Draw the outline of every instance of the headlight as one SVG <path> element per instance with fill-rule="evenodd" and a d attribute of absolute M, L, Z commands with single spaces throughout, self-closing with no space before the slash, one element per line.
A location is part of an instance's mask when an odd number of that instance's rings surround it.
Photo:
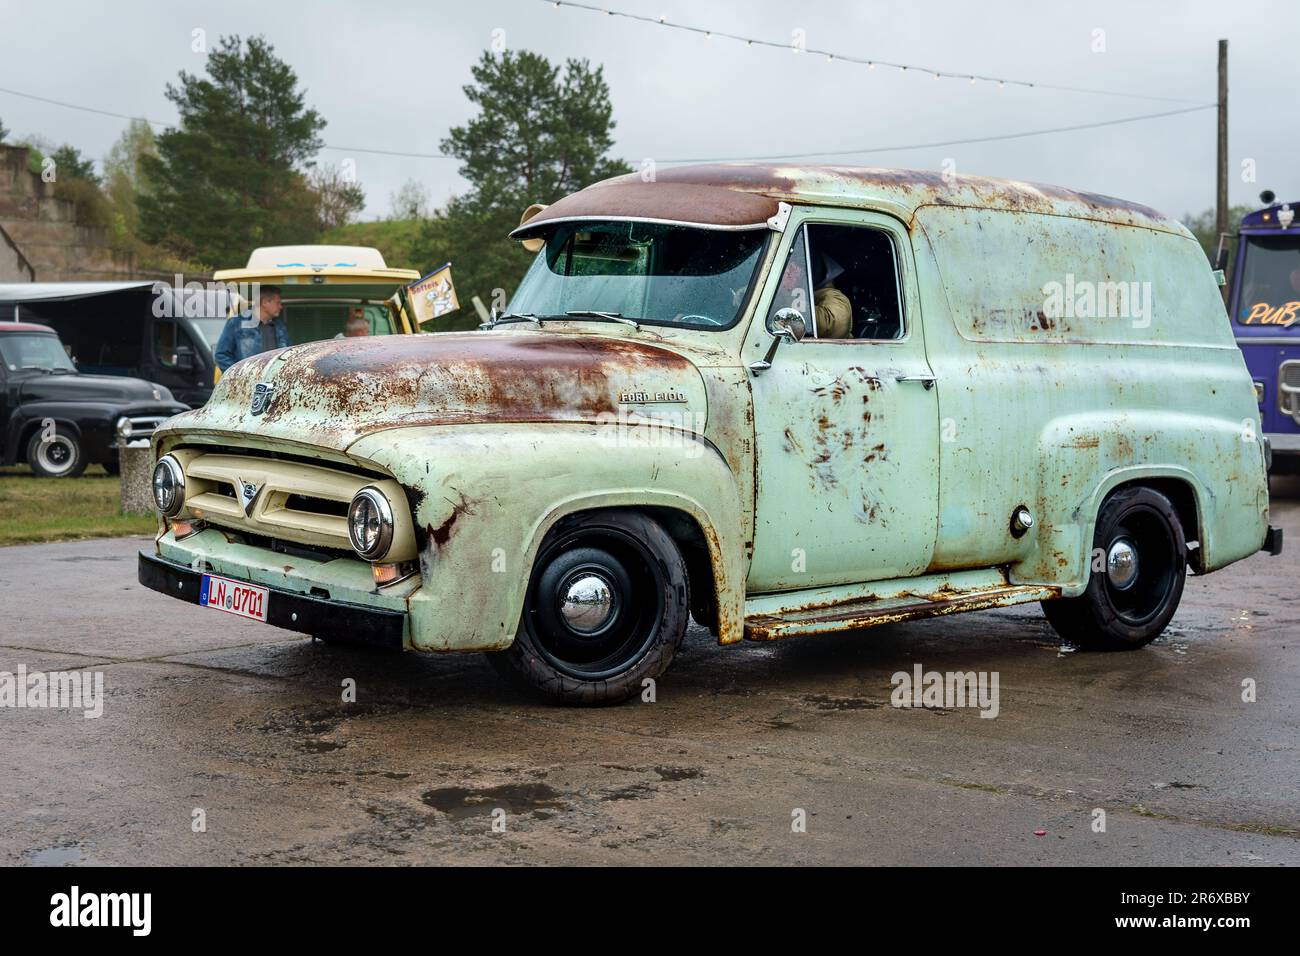
<path fill-rule="evenodd" d="M 386 496 L 375 487 L 366 487 L 356 493 L 349 508 L 348 519 L 348 531 L 351 545 L 362 558 L 373 561 L 384 557 L 393 542 L 394 522 L 392 508 Z"/>
<path fill-rule="evenodd" d="M 1254 381 L 1254 387 L 1257 404 L 1261 405 L 1264 403 L 1266 395 L 1265 390 L 1265 384 L 1260 381 Z"/>
<path fill-rule="evenodd" d="M 123 416 L 118 418 L 115 424 L 115 429 L 117 437 L 124 442 L 130 439 L 132 431 L 132 424 L 128 417 Z"/>
<path fill-rule="evenodd" d="M 179 462 L 170 454 L 160 459 L 154 469 L 152 480 L 152 491 L 157 508 L 165 517 L 172 517 L 178 514 L 184 505 L 185 493 L 185 477 Z"/>

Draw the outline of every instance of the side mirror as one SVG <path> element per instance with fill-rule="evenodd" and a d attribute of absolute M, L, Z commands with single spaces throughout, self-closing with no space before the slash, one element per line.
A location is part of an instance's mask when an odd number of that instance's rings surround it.
<path fill-rule="evenodd" d="M 786 337 L 795 342 L 802 341 L 806 334 L 807 328 L 806 321 L 803 316 L 798 310 L 791 308 L 784 308 L 779 310 L 767 320 L 766 326 L 769 332 L 779 340 Z"/>
<path fill-rule="evenodd" d="M 750 371 L 757 375 L 770 368 L 777 349 L 783 340 L 794 342 L 800 342 L 806 335 L 806 322 L 803 316 L 798 310 L 791 308 L 782 308 L 768 318 L 766 328 L 773 337 L 772 343 L 763 359 L 749 364 Z"/>
<path fill-rule="evenodd" d="M 522 213 L 519 225 L 522 226 L 538 214 L 547 208 L 547 204 L 533 203 Z M 535 253 L 541 250 L 545 244 L 545 240 L 538 237 L 521 240 L 522 247 L 529 253 Z"/>

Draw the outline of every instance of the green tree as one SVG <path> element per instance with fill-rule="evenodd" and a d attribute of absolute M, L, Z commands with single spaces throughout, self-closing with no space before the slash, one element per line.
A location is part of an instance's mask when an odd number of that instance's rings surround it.
<path fill-rule="evenodd" d="M 1184 216 L 1182 222 L 1193 234 L 1201 245 L 1208 259 L 1214 262 L 1220 240 L 1216 231 L 1216 211 L 1212 208 L 1195 215 L 1189 214 Z M 1243 217 L 1257 207 L 1243 206 L 1230 206 L 1228 213 L 1228 230 L 1229 236 L 1225 241 L 1225 247 L 1231 253 L 1235 246 L 1235 237 Z"/>
<path fill-rule="evenodd" d="M 123 244 L 130 244 L 138 235 L 140 218 L 138 204 L 140 196 L 149 191 L 143 165 L 144 156 L 157 156 L 156 138 L 152 128 L 144 119 L 132 119 L 103 161 L 104 179 L 104 190 L 112 206 L 114 239 Z"/>
<path fill-rule="evenodd" d="M 562 68 L 537 53 L 507 51 L 500 54 L 485 52 L 471 71 L 474 82 L 464 87 L 465 96 L 479 111 L 466 125 L 452 128 L 440 148 L 461 161 L 460 171 L 470 184 L 470 192 L 451 201 L 443 211 L 426 222 L 418 248 L 421 261 L 432 267 L 450 260 L 462 310 L 448 322 L 439 322 L 439 328 L 471 327 L 479 321 L 469 302 L 476 294 L 489 308 L 513 292 L 533 257 L 507 237 L 526 207 L 535 202 L 549 203 L 598 180 L 630 171 L 628 164 L 609 156 L 615 124 L 609 90 L 600 67 L 593 67 L 585 60 L 568 59 Z"/>
<path fill-rule="evenodd" d="M 3 143 L 9 131 L 4 125 L 2 121 L 0 121 L 0 143 Z"/>
<path fill-rule="evenodd" d="M 316 196 L 318 231 L 323 232 L 339 228 L 351 224 L 365 204 L 365 192 L 350 172 L 343 167 L 322 165 L 313 169 L 308 177 L 308 186 Z"/>
<path fill-rule="evenodd" d="M 318 136 L 326 121 L 313 109 L 307 108 L 294 71 L 275 55 L 273 46 L 259 35 L 244 43 L 239 36 L 222 37 L 207 59 L 207 78 L 181 72 L 178 85 L 167 84 L 167 96 L 180 112 L 180 125 L 157 135 L 157 156 L 144 155 L 140 163 L 151 188 L 139 201 L 143 237 L 187 259 L 215 266 L 242 262 L 254 246 L 308 242 L 318 234 L 317 202 L 304 173 L 322 144 Z"/>
<path fill-rule="evenodd" d="M 486 52 L 472 69 L 473 82 L 462 89 L 479 113 L 464 126 L 452 128 L 441 144 L 442 151 L 461 160 L 460 173 L 470 182 L 475 200 L 494 206 L 506 204 L 520 212 L 531 202 L 552 202 L 597 180 L 629 171 L 629 166 L 606 155 L 613 145 L 613 110 L 602 67 L 592 68 L 586 60 L 569 59 L 562 70 L 543 56 L 529 51 L 506 51 L 498 55 Z"/>
<path fill-rule="evenodd" d="M 96 175 L 94 160 L 83 156 L 76 147 L 66 144 L 51 152 L 50 157 L 54 161 L 56 181 L 80 180 L 98 185 L 101 179 Z"/>

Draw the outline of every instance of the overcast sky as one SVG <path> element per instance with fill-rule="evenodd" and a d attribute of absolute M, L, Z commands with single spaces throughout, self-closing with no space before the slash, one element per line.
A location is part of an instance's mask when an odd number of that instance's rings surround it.
<path fill-rule="evenodd" d="M 0 87 L 168 123 L 176 118 L 163 89 L 182 70 L 202 73 L 204 56 L 191 51 L 193 30 L 204 29 L 211 47 L 221 33 L 264 34 L 297 73 L 309 101 L 327 120 L 325 163 L 351 158 L 368 198 L 366 219 L 387 214 L 390 194 L 408 177 L 423 181 L 436 204 L 465 188 L 453 160 L 386 157 L 349 151 L 357 147 L 435 154 L 448 128 L 471 114 L 462 91 L 472 64 L 497 35 L 511 48 L 536 50 L 555 61 L 582 56 L 605 66 L 617 122 L 615 152 L 628 161 L 745 157 L 928 143 L 1090 123 L 1213 102 L 1216 96 L 1216 39 L 1230 39 L 1230 198 L 1251 205 L 1266 186 L 1291 201 L 1300 198 L 1300 102 L 1295 65 L 1300 44 L 1300 4 L 1294 0 L 1214 2 L 927 2 L 606 0 L 595 5 L 786 43 L 801 29 L 809 47 L 946 70 L 1134 93 L 1188 102 L 1005 87 L 851 64 L 702 36 L 531 0 L 475 0 L 471 2 L 313 2 L 164 0 L 108 4 L 98 0 L 0 0 Z M 1215 112 L 1205 111 L 1104 128 L 985 143 L 869 153 L 834 160 L 854 164 L 939 169 L 950 159 L 958 172 L 1055 183 L 1140 201 L 1177 216 L 1211 207 L 1215 197 Z M 34 133 L 101 159 L 126 125 L 120 121 L 0 94 L 0 118 L 16 137 Z M 1242 182 L 1242 161 L 1253 160 L 1257 182 Z"/>

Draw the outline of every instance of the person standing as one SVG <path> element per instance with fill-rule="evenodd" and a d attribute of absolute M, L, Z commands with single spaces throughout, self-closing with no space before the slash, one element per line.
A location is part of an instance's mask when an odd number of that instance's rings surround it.
<path fill-rule="evenodd" d="M 257 304 L 231 316 L 227 321 L 215 349 L 215 359 L 220 370 L 224 372 L 233 364 L 248 357 L 278 348 L 285 348 L 290 344 L 286 324 L 282 316 L 281 290 L 275 286 L 265 285 L 260 287 Z"/>

